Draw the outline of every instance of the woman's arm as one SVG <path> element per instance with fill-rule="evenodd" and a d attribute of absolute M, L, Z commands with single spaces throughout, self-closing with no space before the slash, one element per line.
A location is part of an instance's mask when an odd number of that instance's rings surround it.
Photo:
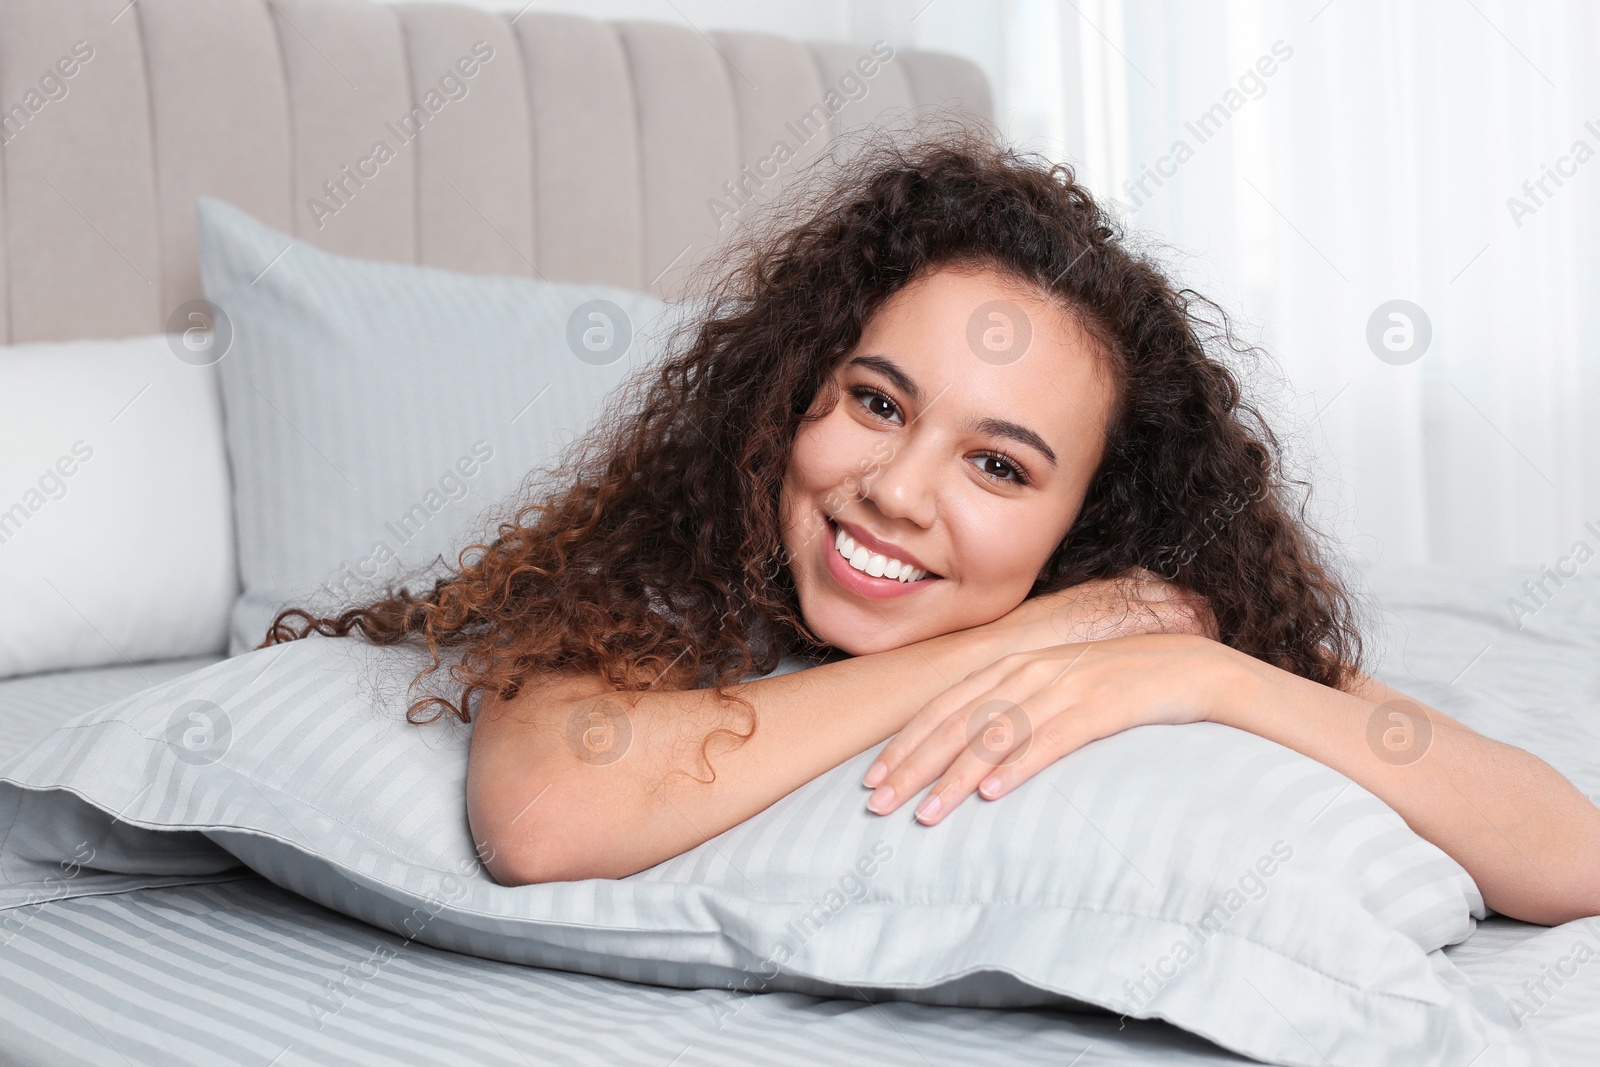
<path fill-rule="evenodd" d="M 681 854 L 762 810 L 806 782 L 895 733 L 927 701 L 997 655 L 991 635 L 971 630 L 731 687 L 757 710 L 755 735 L 728 751 L 715 740 L 706 750 L 716 772 L 712 782 L 699 757 L 700 741 L 719 725 L 739 725 L 737 704 L 719 702 L 712 690 L 644 692 L 633 705 L 598 677 L 552 679 L 503 704 L 486 699 L 475 721 L 467 783 L 468 814 L 473 836 L 491 874 L 503 884 L 622 877 Z"/>
<path fill-rule="evenodd" d="M 1320 685 L 1203 638 L 1157 635 L 1064 646 L 1006 657 L 935 699 L 888 744 L 863 781 L 877 788 L 868 807 L 887 815 L 933 782 L 927 795 L 940 798 L 930 811 L 918 806 L 918 818 L 934 824 L 972 792 L 994 800 L 1057 759 L 1091 741 L 1139 725 L 1210 720 L 1257 734 L 1330 766 L 1389 804 L 1416 832 L 1456 859 L 1474 879 L 1490 909 L 1513 918 L 1550 925 L 1600 913 L 1600 811 L 1557 771 L 1528 752 L 1493 741 L 1363 675 L 1345 692 Z M 1029 745 L 1022 754 L 977 752 L 964 738 L 973 708 L 998 698 L 1014 704 L 1026 720 Z"/>
<path fill-rule="evenodd" d="M 547 678 L 506 703 L 487 698 L 475 719 L 467 783 L 469 822 L 490 873 L 504 884 L 626 876 L 681 854 L 755 814 L 801 785 L 898 732 L 927 702 L 1002 655 L 1118 632 L 1206 632 L 1215 627 L 1208 610 L 1160 582 L 1135 578 L 1089 582 L 1058 594 L 1036 597 L 996 622 L 893 649 L 731 687 L 756 708 L 755 735 L 733 748 L 716 737 L 706 751 L 716 771 L 712 782 L 700 758 L 700 743 L 716 727 L 748 724 L 735 704 L 719 702 L 712 690 L 618 693 L 598 677 Z"/>
<path fill-rule="evenodd" d="M 1224 703 L 1212 719 L 1263 736 L 1336 769 L 1386 802 L 1419 834 L 1455 858 L 1473 878 L 1490 909 L 1514 918 L 1549 926 L 1600 913 L 1600 810 L 1560 773 L 1531 753 L 1489 738 L 1369 677 L 1357 676 L 1348 693 L 1328 688 L 1244 656 L 1237 697 Z"/>

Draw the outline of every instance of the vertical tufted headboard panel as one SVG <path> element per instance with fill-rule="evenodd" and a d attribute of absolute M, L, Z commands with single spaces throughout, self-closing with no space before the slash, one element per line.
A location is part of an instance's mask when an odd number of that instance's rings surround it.
<path fill-rule="evenodd" d="M 976 65 L 953 56 L 828 43 L 804 44 L 762 34 L 713 32 L 654 22 L 605 22 L 561 14 L 498 14 L 447 4 L 384 5 L 352 0 L 0 0 L 0 322 L 9 343 L 158 333 L 175 307 L 200 295 L 193 200 L 208 194 L 234 203 L 269 224 L 333 252 L 477 272 L 616 284 L 673 297 L 742 198 L 764 198 L 844 127 L 902 109 L 956 106 L 992 119 L 988 85 Z"/>

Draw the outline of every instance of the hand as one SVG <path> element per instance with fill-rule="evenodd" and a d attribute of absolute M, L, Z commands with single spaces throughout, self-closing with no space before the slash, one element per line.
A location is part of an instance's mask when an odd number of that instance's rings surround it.
<path fill-rule="evenodd" d="M 1002 636 L 1010 651 L 1028 651 L 1063 644 L 1145 634 L 1189 634 L 1219 639 L 1219 632 L 1207 599 L 1139 567 L 1112 578 L 1089 580 L 1053 593 L 1028 598 L 1003 617 L 980 628 Z"/>
<path fill-rule="evenodd" d="M 917 810 L 917 819 L 931 826 L 977 789 L 984 799 L 997 799 L 1056 760 L 1090 742 L 1138 725 L 1187 723 L 1207 720 L 1230 684 L 1239 654 L 1214 641 L 1191 635 L 1143 634 L 1090 643 L 1067 644 L 1011 654 L 975 672 L 928 703 L 885 747 L 864 778 L 866 787 L 877 787 L 867 805 L 877 814 L 889 814 L 931 782 L 935 783 Z"/>

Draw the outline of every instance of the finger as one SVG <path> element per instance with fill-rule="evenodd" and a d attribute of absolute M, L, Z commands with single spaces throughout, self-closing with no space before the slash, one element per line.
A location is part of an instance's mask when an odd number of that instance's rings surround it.
<path fill-rule="evenodd" d="M 878 814 L 890 814 L 952 764 L 965 742 L 962 718 L 951 712 L 934 723 L 926 735 L 901 757 L 893 762 L 884 761 L 887 770 L 882 774 L 867 802 L 868 809 Z"/>
<path fill-rule="evenodd" d="M 987 800 L 995 800 L 1007 794 L 1053 763 L 1095 740 L 1111 735 L 1124 728 L 1126 724 L 1119 725 L 1113 716 L 1079 707 L 1067 713 L 1057 714 L 1041 724 L 1031 737 L 1031 744 L 1014 758 L 996 763 L 975 785 L 979 796 Z"/>
<path fill-rule="evenodd" d="M 935 825 L 975 792 L 983 781 L 989 780 L 1000 770 L 1023 760 L 1035 745 L 1031 718 L 1021 705 L 1005 701 L 986 701 L 977 705 L 978 711 L 974 718 L 989 716 L 987 726 L 977 729 L 965 748 L 937 779 L 914 809 L 916 818 L 926 825 Z M 997 714 L 983 709 L 1002 703 L 1008 710 Z"/>
<path fill-rule="evenodd" d="M 1009 666 L 1004 658 L 971 674 L 931 700 L 899 731 L 891 738 L 868 769 L 863 779 L 863 785 L 869 788 L 877 787 L 918 748 L 931 736 L 943 721 L 969 704 L 975 697 L 994 688 L 1007 674 Z"/>
<path fill-rule="evenodd" d="M 959 776 L 968 783 L 967 793 L 977 786 L 985 768 L 994 767 L 1031 743 L 1032 719 L 1019 703 L 1002 694 L 1020 688 L 1015 684 L 1001 689 L 984 688 L 940 719 L 923 739 L 889 770 L 868 801 L 868 809 L 880 814 L 891 813 L 931 783 L 959 768 Z"/>

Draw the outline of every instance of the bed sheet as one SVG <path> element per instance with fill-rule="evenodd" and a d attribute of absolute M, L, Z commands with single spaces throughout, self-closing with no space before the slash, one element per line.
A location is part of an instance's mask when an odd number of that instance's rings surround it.
<path fill-rule="evenodd" d="M 895 1001 L 833 1000 L 794 994 L 672 989 L 492 961 L 448 952 L 377 930 L 249 875 L 231 881 L 75 899 L 33 908 L 0 951 L 0 997 L 9 1032 L 0 1057 L 6 1064 L 216 1064 L 285 1067 L 307 1064 L 707 1065 L 857 1063 L 900 1064 L 1242 1063 L 1246 1061 L 1170 1025 L 1141 1022 L 1121 1030 L 1115 1016 L 940 1008 Z"/>
<path fill-rule="evenodd" d="M 65 900 L 13 914 L 0 929 L 0 1002 L 6 1022 L 0 1061 L 15 1065 L 184 1064 L 258 1067 L 383 1064 L 634 1065 L 657 1067 L 762 1064 L 874 1063 L 883 1065 L 1084 1064 L 1243 1064 L 1252 1062 L 1162 1022 L 1037 1009 L 1012 1011 L 944 1008 L 880 999 L 825 999 L 796 994 L 671 989 L 459 955 L 395 936 L 321 907 L 252 874 L 234 880 Z M 1473 980 L 1514 989 L 1545 978 L 1577 941 L 1600 945 L 1600 919 L 1551 929 L 1493 918 L 1451 956 Z M 1593 1063 L 1600 965 L 1578 968 L 1527 1019 L 1563 1067 Z"/>

